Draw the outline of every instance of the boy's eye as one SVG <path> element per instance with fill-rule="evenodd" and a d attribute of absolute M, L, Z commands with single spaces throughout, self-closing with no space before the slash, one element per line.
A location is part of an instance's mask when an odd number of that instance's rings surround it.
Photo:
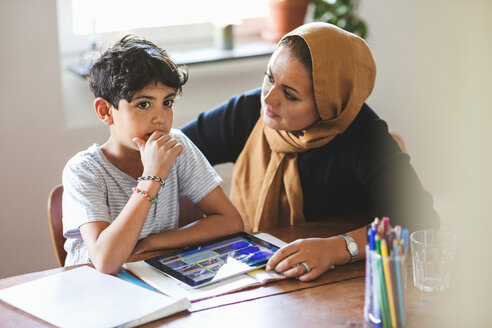
<path fill-rule="evenodd" d="M 140 102 L 142 103 L 138 103 L 137 106 L 137 107 L 142 109 L 146 109 L 150 107 L 150 103 L 148 102 Z"/>
<path fill-rule="evenodd" d="M 174 100 L 165 100 L 164 102 L 164 106 L 169 107 L 170 107 L 174 104 Z"/>

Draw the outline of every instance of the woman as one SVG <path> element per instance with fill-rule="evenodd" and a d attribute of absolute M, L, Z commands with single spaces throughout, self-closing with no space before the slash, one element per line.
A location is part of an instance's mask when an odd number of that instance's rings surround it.
<path fill-rule="evenodd" d="M 269 62 L 261 90 L 254 90 L 237 97 L 209 112 L 200 114 L 198 118 L 183 128 L 184 133 L 198 146 L 213 165 L 225 162 L 235 162 L 232 184 L 231 198 L 241 214 L 247 231 L 254 232 L 278 226 L 292 225 L 312 220 L 327 220 L 331 217 L 374 210 L 375 215 L 391 217 L 391 222 L 413 230 L 424 227 L 439 227 L 439 219 L 432 207 L 432 198 L 423 188 L 409 161 L 409 156 L 402 151 L 388 132 L 387 125 L 364 103 L 373 89 L 375 78 L 375 64 L 367 44 L 359 37 L 326 23 L 311 23 L 302 26 L 286 35 L 279 43 Z M 362 227 L 341 236 L 299 240 L 286 246 L 270 259 L 266 267 L 303 281 L 314 279 L 333 266 L 349 263 L 365 257 L 366 228 Z M 367 224 L 375 218 L 368 216 Z"/>

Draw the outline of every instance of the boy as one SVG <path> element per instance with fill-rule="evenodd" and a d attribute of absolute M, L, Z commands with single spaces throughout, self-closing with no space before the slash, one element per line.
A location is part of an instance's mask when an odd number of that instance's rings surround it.
<path fill-rule="evenodd" d="M 243 230 L 242 221 L 237 211 L 219 186 L 221 179 L 199 151 L 186 136 L 178 130 L 171 129 L 173 118 L 173 103 L 187 79 L 187 73 L 172 62 L 164 50 L 149 41 L 133 36 L 126 36 L 104 53 L 93 65 L 90 72 L 90 86 L 95 96 L 94 107 L 97 115 L 110 129 L 110 138 L 101 146 L 96 144 L 79 153 L 69 160 L 63 171 L 63 221 L 67 255 L 65 265 L 92 262 L 96 269 L 105 273 L 115 274 L 131 254 L 158 249 L 183 247 Z M 187 196 L 201 207 L 206 217 L 177 230 L 178 226 L 178 198 L 181 194 Z"/>

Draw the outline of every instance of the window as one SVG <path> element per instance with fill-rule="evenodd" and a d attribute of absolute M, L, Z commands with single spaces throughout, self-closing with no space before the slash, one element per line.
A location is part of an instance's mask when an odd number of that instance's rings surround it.
<path fill-rule="evenodd" d="M 62 55 L 74 54 L 89 49 L 94 46 L 116 40 L 124 34 L 133 33 L 143 36 L 157 42 L 165 43 L 168 49 L 170 45 L 180 48 L 192 45 L 211 43 L 216 28 L 228 24 L 235 24 L 235 35 L 245 37 L 254 35 L 258 36 L 263 26 L 264 18 L 268 15 L 267 0 L 127 0 L 57 0 L 58 11 L 60 51 Z"/>
<path fill-rule="evenodd" d="M 67 128 L 80 128 L 100 125 L 99 121 L 91 109 L 93 105 L 93 96 L 83 75 L 87 73 L 94 49 L 113 43 L 128 33 L 140 35 L 163 46 L 176 63 L 197 63 L 218 62 L 210 65 L 198 65 L 193 68 L 193 80 L 197 83 L 208 83 L 230 95 L 258 86 L 267 60 L 275 45 L 260 40 L 268 12 L 266 0 L 93 0 L 57 0 L 57 9 L 62 97 Z M 178 126 L 195 117 L 197 109 L 205 109 L 219 103 L 226 96 L 219 92 L 203 95 L 198 99 L 191 97 L 181 103 L 180 111 L 176 118 Z M 234 49 L 230 51 L 222 51 L 214 46 L 214 36 L 221 25 L 234 23 Z M 186 86 L 191 89 L 191 94 L 200 94 L 201 87 L 190 82 Z M 225 71 L 229 74 L 225 80 L 217 78 L 217 70 Z M 258 58 L 237 61 L 232 64 L 227 63 L 224 59 L 248 58 Z"/>
<path fill-rule="evenodd" d="M 265 0 L 249 0 L 245 1 L 237 0 L 177 0 L 72 0 L 73 33 L 77 35 L 96 33 L 112 32 L 132 29 L 205 23 L 225 24 L 236 23 L 245 18 L 265 16 Z"/>

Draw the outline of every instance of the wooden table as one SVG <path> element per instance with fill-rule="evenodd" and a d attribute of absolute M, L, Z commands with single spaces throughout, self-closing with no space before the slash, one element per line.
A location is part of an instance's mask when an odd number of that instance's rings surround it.
<path fill-rule="evenodd" d="M 345 265 L 329 271 L 312 282 L 300 282 L 294 279 L 289 279 L 270 283 L 262 287 L 254 288 L 192 303 L 191 309 L 145 325 L 145 327 L 228 327 L 293 327 L 297 328 L 312 327 L 366 327 L 363 314 L 364 300 L 365 266 L 363 261 L 350 265 Z M 440 313 L 435 310 L 446 296 L 446 292 L 432 294 L 418 291 L 413 285 L 410 266 L 408 267 L 407 312 L 407 327 L 439 327 Z M 288 243 L 302 237 L 325 237 L 341 233 L 366 224 L 363 220 L 347 225 L 346 220 L 341 219 L 330 222 L 308 223 L 294 227 L 279 228 L 268 232 Z M 51 325 L 18 309 L 0 301 L 0 327 L 52 327 Z M 61 268 L 0 279 L 0 289 L 46 276 L 72 268 Z M 145 256 L 139 256 L 131 259 L 136 260 L 157 255 L 153 253 Z"/>

